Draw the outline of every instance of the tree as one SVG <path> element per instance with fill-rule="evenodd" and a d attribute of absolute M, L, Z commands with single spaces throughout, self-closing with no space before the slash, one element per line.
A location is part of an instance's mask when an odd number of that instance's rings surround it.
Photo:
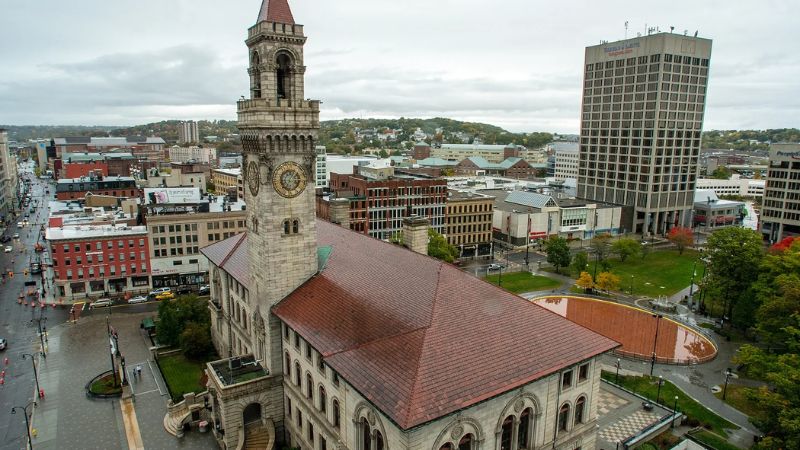
<path fill-rule="evenodd" d="M 553 236 L 545 242 L 545 251 L 547 254 L 547 261 L 555 267 L 557 273 L 560 273 L 559 268 L 569 266 L 571 258 L 568 244 L 566 239 L 557 236 Z"/>
<path fill-rule="evenodd" d="M 38 166 L 34 168 L 34 174 L 38 179 L 41 175 L 41 170 Z"/>
<path fill-rule="evenodd" d="M 586 252 L 581 251 L 575 254 L 572 259 L 571 267 L 575 275 L 578 276 L 585 270 L 588 264 L 588 256 Z"/>
<path fill-rule="evenodd" d="M 194 295 L 188 295 L 179 297 L 175 299 L 161 301 L 158 308 L 157 336 L 160 343 L 171 346 L 175 346 L 180 344 L 180 335 L 191 322 L 206 327 L 210 327 L 210 315 L 206 299 L 201 299 Z"/>
<path fill-rule="evenodd" d="M 760 234 L 753 230 L 736 227 L 728 227 L 717 231 L 710 236 L 706 244 L 708 265 L 708 284 L 710 288 L 720 294 L 725 304 L 723 312 L 741 328 L 745 328 L 753 323 L 753 316 L 742 316 L 737 319 L 733 317 L 734 307 L 741 301 L 745 303 L 755 301 L 749 289 L 758 276 L 757 268 L 760 264 L 764 252 Z"/>
<path fill-rule="evenodd" d="M 385 149 L 381 149 L 379 153 L 380 158 L 388 158 L 389 155 Z"/>
<path fill-rule="evenodd" d="M 451 263 L 458 257 L 459 251 L 456 247 L 448 243 L 444 236 L 440 234 L 430 227 L 428 233 L 429 240 L 428 241 L 427 252 L 429 256 Z"/>
<path fill-rule="evenodd" d="M 595 255 L 596 263 L 603 263 L 608 256 L 611 250 L 611 243 L 612 237 L 610 233 L 602 233 L 593 237 L 590 242 L 590 247 Z"/>
<path fill-rule="evenodd" d="M 580 275 L 575 284 L 580 288 L 584 289 L 584 292 L 586 292 L 594 287 L 594 282 L 591 275 L 588 272 L 584 271 L 580 273 Z"/>
<path fill-rule="evenodd" d="M 595 282 L 597 288 L 606 292 L 618 289 L 620 282 L 620 277 L 610 272 L 601 272 L 597 277 L 596 284 Z"/>
<path fill-rule="evenodd" d="M 752 291 L 755 295 L 756 303 L 755 315 L 757 322 L 757 329 L 760 339 L 772 348 L 783 348 L 789 337 L 785 330 L 791 323 L 793 314 L 800 314 L 800 241 L 795 240 L 782 250 L 775 250 L 775 245 L 761 262 L 758 279 L 753 285 Z"/>
<path fill-rule="evenodd" d="M 712 172 L 711 177 L 715 179 L 721 179 L 726 180 L 730 178 L 731 174 L 730 170 L 729 170 L 725 167 L 718 167 Z"/>
<path fill-rule="evenodd" d="M 180 347 L 187 358 L 194 359 L 202 359 L 212 353 L 213 349 L 209 325 L 193 322 L 189 322 L 181 333 L 179 339 Z"/>
<path fill-rule="evenodd" d="M 690 228 L 682 227 L 674 227 L 668 232 L 667 238 L 678 250 L 681 256 L 685 248 L 690 246 L 694 244 L 694 239 L 692 231 Z"/>
<path fill-rule="evenodd" d="M 629 257 L 635 256 L 641 252 L 641 246 L 639 241 L 635 239 L 631 238 L 620 238 L 612 244 L 612 249 L 619 257 L 621 262 L 623 262 Z"/>

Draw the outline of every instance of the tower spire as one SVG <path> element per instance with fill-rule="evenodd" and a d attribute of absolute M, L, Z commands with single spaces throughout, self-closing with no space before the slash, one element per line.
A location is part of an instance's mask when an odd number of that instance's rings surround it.
<path fill-rule="evenodd" d="M 287 0 L 262 0 L 262 4 L 260 10 L 257 23 L 264 21 L 286 24 L 295 24 L 293 16 Z"/>

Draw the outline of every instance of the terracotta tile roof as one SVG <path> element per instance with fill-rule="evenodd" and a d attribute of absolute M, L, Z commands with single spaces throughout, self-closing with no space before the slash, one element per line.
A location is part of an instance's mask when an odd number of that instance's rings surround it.
<path fill-rule="evenodd" d="M 325 270 L 296 290 L 273 309 L 274 313 L 296 330 L 324 356 L 324 360 L 366 398 L 403 429 L 408 429 L 492 397 L 614 348 L 617 343 L 516 296 L 484 282 L 450 265 L 318 220 L 318 245 L 331 245 L 333 250 Z"/>
<path fill-rule="evenodd" d="M 295 24 L 292 13 L 287 0 L 263 0 L 258 17 L 257 23 L 264 21 L 287 24 Z"/>
<path fill-rule="evenodd" d="M 221 267 L 230 274 L 240 283 L 245 286 L 249 286 L 250 281 L 249 258 L 247 254 L 247 233 L 241 233 L 205 247 L 200 250 L 202 254 L 209 258 L 215 265 Z"/>

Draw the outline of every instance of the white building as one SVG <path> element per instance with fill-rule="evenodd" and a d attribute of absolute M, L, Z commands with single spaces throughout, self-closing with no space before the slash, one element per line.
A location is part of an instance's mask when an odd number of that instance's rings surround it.
<path fill-rule="evenodd" d="M 568 179 L 578 179 L 579 155 L 579 149 L 577 143 L 573 144 L 572 148 L 560 147 L 555 150 L 555 179 L 562 181 Z"/>
<path fill-rule="evenodd" d="M 211 147 L 191 146 L 182 147 L 177 145 L 168 148 L 170 162 L 186 162 L 191 161 L 211 164 L 217 161 L 217 153 L 216 148 Z"/>
<path fill-rule="evenodd" d="M 703 178 L 697 180 L 697 190 L 712 190 L 719 196 L 739 196 L 749 198 L 761 198 L 765 190 L 766 180 L 760 179 L 749 179 L 743 178 L 737 174 L 733 174 L 729 180 Z"/>
<path fill-rule="evenodd" d="M 327 187 L 329 183 L 329 179 L 327 171 L 327 154 L 325 146 L 315 146 L 316 154 L 316 160 L 315 183 L 315 187 L 319 188 L 323 188 Z"/>
<path fill-rule="evenodd" d="M 0 215 L 4 218 L 14 210 L 14 203 L 18 188 L 17 161 L 16 157 L 11 155 L 9 147 L 8 136 L 6 130 L 0 128 Z"/>

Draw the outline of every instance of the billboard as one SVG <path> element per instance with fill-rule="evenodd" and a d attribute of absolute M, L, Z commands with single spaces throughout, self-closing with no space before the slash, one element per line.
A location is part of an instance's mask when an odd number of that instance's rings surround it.
<path fill-rule="evenodd" d="M 174 188 L 146 188 L 144 191 L 145 201 L 149 204 L 169 204 L 192 203 L 196 203 L 201 201 L 201 196 L 200 189 L 196 187 L 178 187 Z"/>

